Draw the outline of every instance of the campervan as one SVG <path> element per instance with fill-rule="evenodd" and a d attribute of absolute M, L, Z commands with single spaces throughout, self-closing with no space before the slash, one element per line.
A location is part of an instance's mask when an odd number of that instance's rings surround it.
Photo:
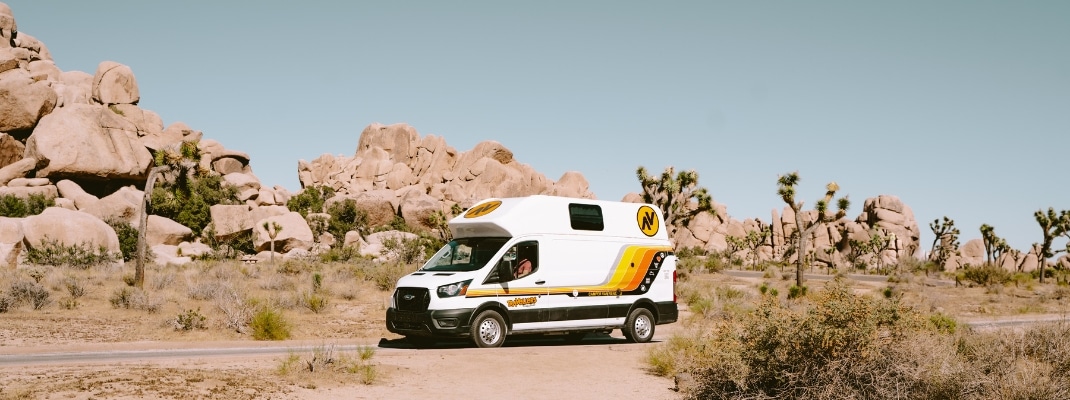
<path fill-rule="evenodd" d="M 608 333 L 617 328 L 631 342 L 649 342 L 657 325 L 675 322 L 679 316 L 675 297 L 676 259 L 659 209 L 653 205 L 539 195 L 519 198 L 494 198 L 481 201 L 448 222 L 453 238 L 416 271 L 399 279 L 386 313 L 387 330 L 423 344 L 441 338 L 469 337 L 479 347 L 500 347 L 508 336 L 524 334 L 553 334 L 575 339 L 592 332 Z"/>

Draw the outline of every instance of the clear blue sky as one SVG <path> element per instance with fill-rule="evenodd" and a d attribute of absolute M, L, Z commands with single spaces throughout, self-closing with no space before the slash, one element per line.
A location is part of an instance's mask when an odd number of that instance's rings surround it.
<path fill-rule="evenodd" d="M 1041 239 L 1033 213 L 1042 208 L 1070 209 L 1067 156 L 1070 145 L 1070 2 L 1066 1 L 630 1 L 396 1 L 392 2 L 286 1 L 116 1 L 7 0 L 22 31 L 45 42 L 60 69 L 93 72 L 102 60 L 130 65 L 140 85 L 141 107 L 157 112 L 167 125 L 180 120 L 231 149 L 250 153 L 254 171 L 264 184 L 298 189 L 297 162 L 327 153 L 353 156 L 361 130 L 370 123 L 411 123 L 422 135 L 439 135 L 461 152 L 483 140 L 499 140 L 519 159 L 554 181 L 570 169 L 584 174 L 597 198 L 615 200 L 640 189 L 634 174 L 640 164 L 655 173 L 670 165 L 699 172 L 701 182 L 734 218 L 769 218 L 771 210 L 785 207 L 775 193 L 778 174 L 800 171 L 800 196 L 810 208 L 827 182 L 835 179 L 854 202 L 848 215 L 857 216 L 865 199 L 881 194 L 897 195 L 916 212 L 925 251 L 933 239 L 927 223 L 945 215 L 955 220 L 964 241 L 979 237 L 979 225 L 989 223 L 1018 250 Z"/>

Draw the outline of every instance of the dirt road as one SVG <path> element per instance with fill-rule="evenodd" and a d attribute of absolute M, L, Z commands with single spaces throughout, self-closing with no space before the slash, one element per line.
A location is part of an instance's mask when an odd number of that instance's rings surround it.
<path fill-rule="evenodd" d="M 575 345 L 558 338 L 512 339 L 499 349 L 478 349 L 465 342 L 445 342 L 430 348 L 416 349 L 403 340 L 306 342 L 269 343 L 253 345 L 242 343 L 117 343 L 56 348 L 33 348 L 7 349 L 0 356 L 0 398 L 221 398 L 328 399 L 487 398 L 541 399 L 552 397 L 634 399 L 679 399 L 672 380 L 648 374 L 644 360 L 649 344 L 631 344 L 617 333 L 607 336 L 592 336 Z M 304 362 L 311 359 L 314 349 L 331 346 L 337 355 L 354 352 L 360 346 L 373 346 L 376 351 L 372 361 L 378 376 L 372 385 L 361 384 L 356 376 L 342 373 L 277 372 L 291 353 Z M 665 340 L 670 329 L 660 329 L 654 341 Z"/>

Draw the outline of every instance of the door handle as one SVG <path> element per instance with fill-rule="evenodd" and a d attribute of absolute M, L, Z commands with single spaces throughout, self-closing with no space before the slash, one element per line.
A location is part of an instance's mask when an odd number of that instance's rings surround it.
<path fill-rule="evenodd" d="M 537 285 L 541 285 L 545 284 L 545 281 L 544 280 L 540 280 L 535 282 Z"/>

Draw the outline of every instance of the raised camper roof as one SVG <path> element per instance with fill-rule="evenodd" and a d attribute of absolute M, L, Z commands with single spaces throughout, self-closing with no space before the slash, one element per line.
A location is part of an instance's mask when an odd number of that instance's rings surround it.
<path fill-rule="evenodd" d="M 526 197 L 485 199 L 449 221 L 449 226 L 454 237 L 514 237 L 532 234 L 570 234 L 668 240 L 664 221 L 658 208 L 649 204 L 595 200 L 542 195 L 535 195 Z"/>

